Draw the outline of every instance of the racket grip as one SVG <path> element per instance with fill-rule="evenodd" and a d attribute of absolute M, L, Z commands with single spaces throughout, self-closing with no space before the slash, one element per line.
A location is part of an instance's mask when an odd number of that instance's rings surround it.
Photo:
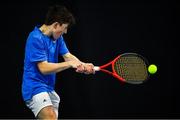
<path fill-rule="evenodd" d="M 96 71 L 100 71 L 100 67 L 96 66 L 94 66 L 94 70 Z"/>

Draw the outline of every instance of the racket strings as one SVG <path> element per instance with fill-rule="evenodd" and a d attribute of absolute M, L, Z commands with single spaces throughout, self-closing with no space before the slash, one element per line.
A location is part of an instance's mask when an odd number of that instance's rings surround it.
<path fill-rule="evenodd" d="M 117 60 L 114 65 L 114 68 L 117 74 L 126 80 L 127 82 L 136 83 L 142 82 L 147 79 L 147 75 L 148 76 L 146 64 L 143 59 L 137 56 L 129 55 L 127 56 L 123 56 L 118 59 Z"/>

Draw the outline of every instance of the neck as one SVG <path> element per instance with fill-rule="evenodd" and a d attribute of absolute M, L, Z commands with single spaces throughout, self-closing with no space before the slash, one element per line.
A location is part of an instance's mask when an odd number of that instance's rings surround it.
<path fill-rule="evenodd" d="M 51 26 L 50 26 L 43 24 L 40 28 L 40 29 L 42 32 L 44 34 L 48 36 L 51 36 L 52 32 L 51 31 Z"/>

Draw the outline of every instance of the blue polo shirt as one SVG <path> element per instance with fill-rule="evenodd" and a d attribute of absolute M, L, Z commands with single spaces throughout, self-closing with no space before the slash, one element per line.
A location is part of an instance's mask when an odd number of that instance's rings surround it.
<path fill-rule="evenodd" d="M 25 54 L 24 65 L 24 69 L 22 87 L 22 94 L 24 101 L 31 99 L 32 97 L 33 96 L 41 92 L 49 92 L 54 90 L 55 84 L 55 79 L 56 75 L 55 73 L 46 75 L 43 75 L 39 70 L 37 66 L 37 63 L 41 61 L 47 61 L 53 63 L 57 63 L 58 61 L 58 55 L 63 55 L 69 52 L 62 35 L 61 37 L 54 42 L 51 38 L 45 35 L 40 31 L 38 27 L 35 27 L 34 29 L 29 35 L 26 42 Z"/>

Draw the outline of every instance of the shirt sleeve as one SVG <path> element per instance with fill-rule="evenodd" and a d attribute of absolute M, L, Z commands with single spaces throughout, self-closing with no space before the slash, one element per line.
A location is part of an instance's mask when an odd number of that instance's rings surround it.
<path fill-rule="evenodd" d="M 29 43 L 29 48 L 28 52 L 29 50 L 30 61 L 32 62 L 47 61 L 47 54 L 46 53 L 44 44 L 42 39 L 36 38 L 31 38 L 30 42 Z"/>
<path fill-rule="evenodd" d="M 59 54 L 61 55 L 65 55 L 63 54 L 69 53 L 69 51 L 64 40 L 63 36 L 60 37 L 59 48 Z"/>

